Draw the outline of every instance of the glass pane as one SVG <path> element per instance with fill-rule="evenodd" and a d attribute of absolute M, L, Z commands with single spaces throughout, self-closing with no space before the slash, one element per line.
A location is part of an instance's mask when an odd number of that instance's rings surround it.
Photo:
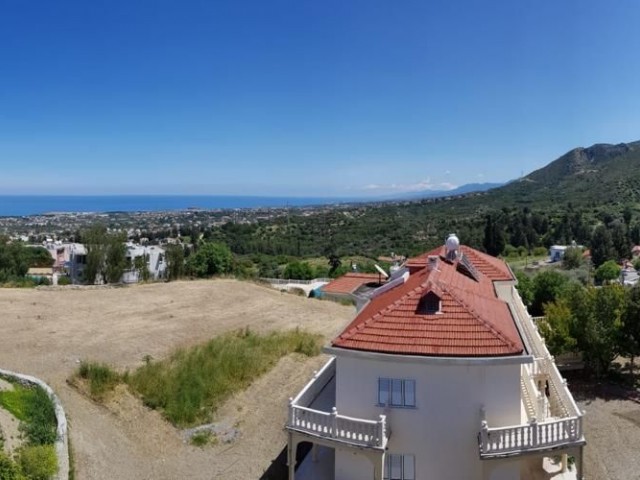
<path fill-rule="evenodd" d="M 415 380 L 404 380 L 404 405 L 406 406 L 415 407 L 416 403 L 415 402 Z"/>
<path fill-rule="evenodd" d="M 404 472 L 404 476 L 403 480 L 415 480 L 415 472 L 414 455 L 404 455 L 403 458 Z"/>
<path fill-rule="evenodd" d="M 402 380 L 394 379 L 392 381 L 392 393 L 391 404 L 397 406 L 403 406 L 402 391 Z"/>
<path fill-rule="evenodd" d="M 390 480 L 403 480 L 402 475 L 403 457 L 400 455 L 391 455 L 390 462 L 391 466 L 390 471 Z"/>
<path fill-rule="evenodd" d="M 379 378 L 378 404 L 383 405 L 387 405 L 389 402 L 389 379 L 383 378 Z"/>

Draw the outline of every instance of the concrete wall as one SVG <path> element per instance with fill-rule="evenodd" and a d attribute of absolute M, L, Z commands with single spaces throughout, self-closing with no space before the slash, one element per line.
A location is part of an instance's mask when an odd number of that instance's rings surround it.
<path fill-rule="evenodd" d="M 41 380 L 35 377 L 6 370 L 0 369 L 0 375 L 23 382 L 37 385 L 47 392 L 53 402 L 57 424 L 57 438 L 55 444 L 55 448 L 58 461 L 58 473 L 53 480 L 67 480 L 69 476 L 70 465 L 69 460 L 68 440 L 67 421 L 65 412 L 59 399 L 50 386 Z"/>
<path fill-rule="evenodd" d="M 416 480 L 436 479 L 441 480 L 482 480 L 489 477 L 498 480 L 514 480 L 520 478 L 517 463 L 499 468 L 488 477 L 479 456 L 477 437 L 480 427 L 480 410 L 484 405 L 487 420 L 491 426 L 519 425 L 521 418 L 520 385 L 520 361 L 509 364 L 496 364 L 490 360 L 470 364 L 454 360 L 449 363 L 445 360 L 420 358 L 414 362 L 394 361 L 392 356 L 375 359 L 351 355 L 337 357 L 336 406 L 339 414 L 375 420 L 381 414 L 386 414 L 392 431 L 387 453 L 414 454 L 416 461 Z M 384 408 L 377 405 L 378 377 L 416 380 L 416 408 Z M 373 466 L 364 456 L 342 451 L 336 451 L 336 480 L 368 480 L 372 478 Z"/>

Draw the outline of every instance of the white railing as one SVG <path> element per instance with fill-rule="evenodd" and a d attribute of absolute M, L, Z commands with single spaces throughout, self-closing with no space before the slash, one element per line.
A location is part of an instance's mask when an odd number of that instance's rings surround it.
<path fill-rule="evenodd" d="M 549 401 L 552 415 L 558 417 L 577 417 L 583 415 L 582 414 L 566 385 L 566 381 L 562 377 L 554 361 L 553 357 L 549 352 L 532 319 L 514 287 L 510 287 L 512 288 L 511 296 L 519 321 L 522 330 L 535 358 L 534 365 L 534 374 L 540 375 L 544 375 L 549 385 Z"/>
<path fill-rule="evenodd" d="M 358 446 L 381 448 L 386 448 L 387 434 L 386 419 L 385 415 L 380 415 L 379 420 L 375 421 L 339 415 L 334 406 L 331 412 L 324 412 L 290 404 L 287 428 L 327 439 L 331 439 Z"/>
<path fill-rule="evenodd" d="M 539 421 L 544 421 L 547 417 L 547 403 L 545 395 L 537 388 L 535 379 L 530 372 L 528 365 L 523 365 L 521 381 L 523 401 L 527 407 L 529 419 L 535 418 Z"/>
<path fill-rule="evenodd" d="M 287 429 L 296 431 L 361 447 L 385 448 L 389 434 L 385 415 L 380 415 L 378 420 L 371 420 L 339 415 L 334 405 L 330 411 L 315 410 L 309 407 L 329 383 L 334 380 L 336 371 L 336 360 L 333 356 L 313 377 L 303 388 L 295 398 L 290 399 Z"/>
<path fill-rule="evenodd" d="M 297 406 L 309 407 L 328 383 L 335 377 L 336 369 L 336 362 L 335 357 L 332 357 L 319 371 L 315 372 L 313 377 L 303 388 L 296 397 L 290 400 L 290 404 Z"/>
<path fill-rule="evenodd" d="M 293 279 L 262 278 L 262 276 L 259 280 L 275 285 L 295 284 L 299 284 L 308 285 L 316 283 L 321 283 L 323 282 L 328 283 L 334 279 L 328 278 L 317 278 L 309 280 Z"/>
<path fill-rule="evenodd" d="M 582 426 L 582 417 L 571 417 L 553 421 L 549 421 L 538 423 L 534 421 L 527 425 L 512 426 L 496 428 L 490 428 L 484 423 L 479 435 L 480 456 L 483 458 L 513 455 L 529 452 L 550 450 L 557 447 L 583 443 Z"/>

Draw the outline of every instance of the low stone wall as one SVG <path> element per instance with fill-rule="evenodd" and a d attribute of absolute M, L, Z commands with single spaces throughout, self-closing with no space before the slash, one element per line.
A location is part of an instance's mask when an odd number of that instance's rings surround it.
<path fill-rule="evenodd" d="M 22 383 L 26 383 L 38 385 L 48 393 L 54 404 L 55 412 L 57 423 L 57 439 L 55 443 L 55 448 L 58 460 L 58 473 L 54 480 L 68 480 L 69 476 L 69 467 L 68 433 L 66 416 L 60 400 L 51 388 L 45 383 L 38 378 L 9 371 L 0 369 L 0 375 L 17 380 Z"/>

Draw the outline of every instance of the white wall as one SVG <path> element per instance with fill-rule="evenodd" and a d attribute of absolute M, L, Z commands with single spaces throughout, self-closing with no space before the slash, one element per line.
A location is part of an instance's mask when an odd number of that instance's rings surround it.
<path fill-rule="evenodd" d="M 487 420 L 492 427 L 519 424 L 521 414 L 520 391 L 520 363 L 499 365 L 484 363 L 477 365 L 446 364 L 437 359 L 430 363 L 423 357 L 412 363 L 395 361 L 391 355 L 383 359 L 357 358 L 351 355 L 337 357 L 336 406 L 339 414 L 375 420 L 385 410 L 377 405 L 378 377 L 412 379 L 416 381 L 416 409 L 389 408 L 386 413 L 392 432 L 388 446 L 388 453 L 414 454 L 416 459 L 416 480 L 482 480 L 484 468 L 479 457 L 477 435 L 480 429 L 480 409 L 484 404 Z M 354 457 L 352 453 L 337 451 L 336 456 L 336 480 L 368 480 L 372 478 L 373 466 L 363 455 Z M 519 478 L 519 468 L 501 468 L 495 479 L 508 480 Z"/>

